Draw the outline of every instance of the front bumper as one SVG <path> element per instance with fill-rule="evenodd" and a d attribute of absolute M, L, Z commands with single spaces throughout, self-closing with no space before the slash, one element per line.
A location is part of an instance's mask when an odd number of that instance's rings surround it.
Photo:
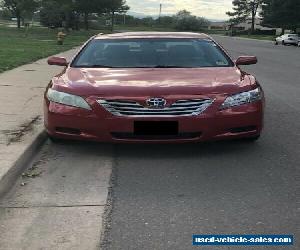
<path fill-rule="evenodd" d="M 44 107 L 44 119 L 45 127 L 49 135 L 57 138 L 81 140 L 88 140 L 104 142 L 174 142 L 191 142 L 216 140 L 233 139 L 258 136 L 263 128 L 263 110 L 264 102 L 260 101 L 221 111 L 214 107 L 209 108 L 202 114 L 197 116 L 179 117 L 152 117 L 146 118 L 122 117 L 114 116 L 103 109 L 102 107 L 98 106 L 91 111 L 76 108 L 50 102 L 45 98 Z M 178 121 L 179 129 L 179 133 L 175 136 L 136 136 L 134 133 L 134 121 Z"/>
<path fill-rule="evenodd" d="M 298 41 L 294 40 L 285 40 L 285 44 L 294 45 L 298 45 Z"/>

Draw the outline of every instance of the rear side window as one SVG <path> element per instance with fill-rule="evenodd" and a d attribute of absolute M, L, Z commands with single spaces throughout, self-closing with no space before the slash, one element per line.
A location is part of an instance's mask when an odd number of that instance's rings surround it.
<path fill-rule="evenodd" d="M 79 54 L 72 63 L 71 67 L 116 67 L 135 68 L 140 67 L 144 68 L 161 67 L 194 67 L 198 68 L 203 67 L 231 67 L 234 65 L 230 58 L 224 53 L 220 47 L 211 40 L 197 39 L 175 39 L 109 39 L 96 39 L 91 41 Z"/>

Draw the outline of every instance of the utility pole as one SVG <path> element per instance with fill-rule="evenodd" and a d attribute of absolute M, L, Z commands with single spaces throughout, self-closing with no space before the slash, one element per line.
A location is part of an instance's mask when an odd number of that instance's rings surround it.
<path fill-rule="evenodd" d="M 159 9 L 158 22 L 160 25 L 160 20 L 162 8 L 162 4 L 159 4 Z"/>
<path fill-rule="evenodd" d="M 160 4 L 159 15 L 159 17 L 161 17 L 162 9 L 162 4 Z"/>
<path fill-rule="evenodd" d="M 159 25 L 161 21 L 162 5 L 162 4 L 160 4 L 159 13 Z"/>

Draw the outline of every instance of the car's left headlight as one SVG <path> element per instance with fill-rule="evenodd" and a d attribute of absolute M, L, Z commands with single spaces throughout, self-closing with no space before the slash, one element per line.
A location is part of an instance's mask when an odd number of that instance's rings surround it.
<path fill-rule="evenodd" d="M 226 109 L 232 107 L 239 106 L 241 105 L 250 103 L 261 100 L 263 96 L 263 94 L 261 88 L 257 88 L 255 89 L 250 91 L 244 92 L 227 97 L 223 104 L 221 105 L 220 109 Z"/>
<path fill-rule="evenodd" d="M 69 106 L 76 107 L 84 109 L 91 110 L 91 108 L 89 105 L 82 97 L 66 93 L 54 90 L 50 88 L 49 88 L 47 92 L 47 96 L 48 100 L 53 102 Z"/>

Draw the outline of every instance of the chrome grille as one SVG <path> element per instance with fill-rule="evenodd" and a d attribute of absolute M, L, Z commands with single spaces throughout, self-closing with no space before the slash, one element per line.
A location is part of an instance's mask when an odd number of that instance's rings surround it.
<path fill-rule="evenodd" d="M 106 100 L 102 99 L 97 101 L 101 106 L 114 115 L 119 116 L 132 116 L 136 117 L 153 116 L 157 117 L 158 116 L 194 116 L 198 115 L 202 113 L 212 104 L 214 100 L 210 99 L 200 99 L 182 100 L 178 100 L 174 103 L 168 107 L 156 109 L 145 107 L 139 103 L 134 101 L 122 100 Z"/>

